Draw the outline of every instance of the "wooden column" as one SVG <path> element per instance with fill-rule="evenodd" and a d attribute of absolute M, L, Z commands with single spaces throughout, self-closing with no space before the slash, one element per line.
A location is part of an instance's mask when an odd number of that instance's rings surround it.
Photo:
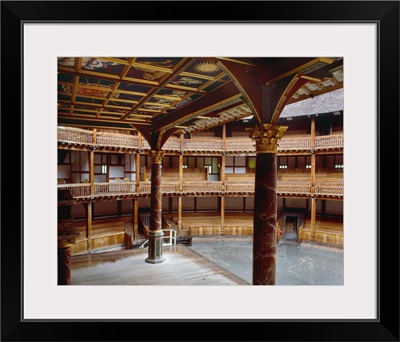
<path fill-rule="evenodd" d="M 287 128 L 286 126 L 274 126 L 270 124 L 263 124 L 250 130 L 250 137 L 256 142 L 256 166 L 255 183 L 254 206 L 253 239 L 253 285 L 275 285 L 276 281 L 276 247 L 277 243 L 276 239 L 277 211 L 277 194 L 276 190 L 277 174 L 276 157 L 278 140 L 282 137 Z"/>
<path fill-rule="evenodd" d="M 182 225 L 182 196 L 178 196 L 178 222 L 177 224 L 178 226 L 177 233 L 179 237 L 181 235 Z"/>
<path fill-rule="evenodd" d="M 315 232 L 316 214 L 316 198 L 313 196 L 311 199 L 311 241 L 315 241 Z"/>
<path fill-rule="evenodd" d="M 133 204 L 133 241 L 136 241 L 138 236 L 138 229 L 139 215 L 139 211 L 138 198 L 135 198 L 132 200 Z"/>
<path fill-rule="evenodd" d="M 311 160 L 311 181 L 310 179 L 311 186 L 310 190 L 311 196 L 311 241 L 315 241 L 315 231 L 316 213 L 316 209 L 315 186 L 316 163 L 315 149 L 314 151 L 315 145 L 315 118 L 314 115 L 311 119 L 311 142 L 310 146 Z"/>
<path fill-rule="evenodd" d="M 139 187 L 140 181 L 140 155 L 138 152 L 135 157 L 135 177 L 136 187 Z"/>
<path fill-rule="evenodd" d="M 178 165 L 179 173 L 179 191 L 182 192 L 183 190 L 183 164 L 184 144 L 184 135 L 180 133 L 180 147 L 181 149 L 179 157 L 179 167 Z M 178 210 L 177 235 L 179 236 L 181 235 L 182 227 L 182 196 L 178 196 Z"/>
<path fill-rule="evenodd" d="M 135 179 L 136 187 L 135 191 L 139 193 L 140 181 L 140 153 L 139 153 L 141 146 L 142 142 L 141 141 L 141 135 L 139 131 L 138 134 L 138 150 L 135 156 Z M 138 237 L 139 213 L 139 206 L 138 199 L 137 197 L 132 200 L 133 204 L 133 241 L 136 241 Z"/>
<path fill-rule="evenodd" d="M 225 206 L 225 198 L 226 197 L 222 196 L 220 198 L 220 210 L 221 228 L 221 234 L 224 235 L 224 220 L 225 214 L 224 216 Z"/>
<path fill-rule="evenodd" d="M 182 187 L 183 183 L 183 156 L 181 153 L 179 156 L 179 191 L 182 191 L 183 189 L 183 185 Z"/>
<path fill-rule="evenodd" d="M 71 274 L 70 270 L 71 264 L 71 245 L 67 245 L 58 248 L 58 285 L 71 285 Z"/>
<path fill-rule="evenodd" d="M 223 150 L 221 158 L 220 173 L 220 181 L 221 181 L 223 186 L 223 190 L 225 189 L 224 187 L 225 177 L 226 159 L 226 155 L 225 157 L 226 151 L 226 126 L 227 125 L 223 124 L 222 129 L 222 148 Z"/>
<path fill-rule="evenodd" d="M 92 213 L 93 215 L 92 206 L 92 202 L 87 202 L 89 203 L 85 203 L 84 206 L 86 213 L 86 230 L 87 246 L 87 250 L 90 252 L 92 248 L 92 220 L 93 222 Z"/>
<path fill-rule="evenodd" d="M 121 217 L 122 213 L 122 204 L 121 200 L 117 200 L 117 217 Z"/>
<path fill-rule="evenodd" d="M 314 193 L 315 183 L 315 168 L 316 164 L 315 155 L 315 118 L 314 115 L 311 119 L 311 140 L 310 144 L 311 162 L 311 191 L 312 195 Z"/>
<path fill-rule="evenodd" d="M 74 242 L 75 244 L 75 237 L 79 235 L 79 232 L 75 228 L 75 224 L 72 215 L 72 207 L 76 202 L 68 190 L 58 190 L 58 207 L 57 214 L 58 218 L 57 231 L 57 248 L 58 280 L 58 285 L 71 285 L 71 274 L 70 270 L 71 264 L 71 247 Z"/>
<path fill-rule="evenodd" d="M 165 258 L 163 255 L 163 237 L 164 233 L 162 230 L 162 204 L 161 181 L 161 166 L 164 153 L 163 151 L 155 150 L 151 150 L 151 201 L 150 224 L 148 234 L 149 243 L 148 252 L 148 256 L 145 261 L 153 264 L 165 262 Z"/>
<path fill-rule="evenodd" d="M 136 154 L 135 166 L 135 170 L 136 186 L 139 186 L 140 178 L 140 171 L 141 167 L 140 162 L 140 154 L 142 143 L 142 138 L 140 133 L 138 131 L 138 150 Z"/>
<path fill-rule="evenodd" d="M 94 150 L 92 150 L 90 151 L 89 160 L 89 170 L 90 188 L 90 194 L 93 195 L 94 195 L 95 191 L 94 180 Z"/>

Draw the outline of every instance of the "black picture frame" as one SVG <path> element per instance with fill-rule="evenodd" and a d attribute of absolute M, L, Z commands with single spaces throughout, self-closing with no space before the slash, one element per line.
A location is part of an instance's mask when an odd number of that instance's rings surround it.
<path fill-rule="evenodd" d="M 154 341 L 272 341 L 399 341 L 399 237 L 398 208 L 399 104 L 399 1 L 220 1 L 162 1 L 158 2 L 148 1 L 1 1 L 1 110 L 2 144 L 1 263 L 1 341 L 120 341 L 131 340 Z M 22 279 L 23 275 L 22 232 L 24 209 L 23 196 L 23 117 L 21 56 L 23 39 L 22 24 L 28 22 L 59 22 L 63 21 L 86 22 L 132 21 L 151 22 L 267 22 L 271 21 L 290 22 L 335 22 L 352 23 L 375 22 L 379 24 L 378 69 L 378 127 L 377 203 L 378 219 L 377 225 L 378 247 L 378 320 L 351 319 L 330 321 L 321 319 L 305 320 L 212 320 L 153 320 L 135 321 L 113 320 L 46 320 L 24 321 L 22 304 L 23 296 Z M 180 324 L 190 323 L 189 327 Z M 18 182 L 18 170 L 21 175 Z"/>

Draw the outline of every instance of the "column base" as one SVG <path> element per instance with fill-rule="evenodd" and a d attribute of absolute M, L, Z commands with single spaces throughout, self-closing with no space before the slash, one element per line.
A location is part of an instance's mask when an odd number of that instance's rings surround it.
<path fill-rule="evenodd" d="M 166 259 L 163 255 L 163 239 L 164 233 L 161 229 L 156 231 L 149 231 L 148 236 L 149 240 L 148 253 L 148 257 L 144 260 L 148 263 L 150 263 L 155 264 L 164 262 Z"/>
<path fill-rule="evenodd" d="M 159 256 L 161 257 L 149 257 L 144 260 L 148 263 L 155 264 L 156 264 L 164 262 L 167 259 L 163 256 Z"/>

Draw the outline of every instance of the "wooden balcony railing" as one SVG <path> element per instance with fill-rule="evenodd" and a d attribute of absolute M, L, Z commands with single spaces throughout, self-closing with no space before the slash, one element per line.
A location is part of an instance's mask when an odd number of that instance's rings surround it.
<path fill-rule="evenodd" d="M 210 151 L 221 151 L 222 153 L 223 147 L 223 141 L 219 139 L 210 140 L 204 139 L 185 139 L 184 142 L 184 150 L 191 151 L 205 151 L 203 150 Z"/>
<path fill-rule="evenodd" d="M 305 150 L 309 150 L 311 147 L 311 138 L 309 137 L 293 138 L 288 138 L 283 137 L 278 143 L 278 152 L 281 151 L 288 151 Z"/>
<path fill-rule="evenodd" d="M 96 135 L 96 144 L 100 146 L 118 147 L 129 148 L 138 148 L 138 137 L 133 135 L 123 134 L 118 134 L 103 132 L 98 132 Z"/>
<path fill-rule="evenodd" d="M 226 151 L 230 152 L 233 151 L 255 151 L 255 143 L 250 139 L 244 139 L 246 138 L 239 139 L 235 139 L 227 138 L 226 141 Z"/>
<path fill-rule="evenodd" d="M 94 186 L 94 196 L 109 195 L 115 195 L 126 194 L 135 193 L 136 191 L 136 182 L 116 182 L 112 183 L 95 183 Z"/>
<path fill-rule="evenodd" d="M 57 187 L 58 190 L 69 190 L 73 198 L 91 197 L 90 196 L 90 184 L 86 183 L 82 184 L 79 183 L 75 184 L 59 184 Z"/>
<path fill-rule="evenodd" d="M 283 182 L 277 182 L 277 193 L 280 194 L 296 194 L 309 195 L 311 190 L 311 184 L 303 183 L 296 183 L 292 184 Z"/>
<path fill-rule="evenodd" d="M 318 195 L 324 196 L 328 195 L 343 196 L 343 184 L 316 184 L 315 187 L 315 194 Z"/>
<path fill-rule="evenodd" d="M 224 188 L 225 192 L 230 193 L 250 193 L 254 192 L 254 182 L 235 182 L 229 183 L 231 182 L 226 182 L 224 186 Z"/>
<path fill-rule="evenodd" d="M 222 186 L 222 182 L 218 181 L 192 181 L 188 182 L 183 182 L 182 185 L 182 192 L 185 193 L 212 193 L 221 192 Z"/>
<path fill-rule="evenodd" d="M 58 141 L 73 143 L 86 144 L 93 144 L 93 132 L 87 130 L 70 127 L 62 127 L 58 126 L 57 131 Z"/>
<path fill-rule="evenodd" d="M 343 134 L 334 134 L 336 135 L 323 136 L 319 136 L 315 137 L 314 145 L 316 150 L 320 149 L 335 148 L 343 148 L 344 144 L 343 143 Z"/>
<path fill-rule="evenodd" d="M 169 138 L 164 144 L 162 149 L 164 150 L 168 150 L 179 151 L 181 148 L 181 143 L 180 139 L 174 138 Z"/>
<path fill-rule="evenodd" d="M 121 134 L 102 132 L 97 132 L 96 137 L 96 144 L 103 147 L 111 147 L 130 148 L 134 149 L 141 148 L 145 150 L 149 150 L 150 146 L 146 140 L 142 139 L 141 147 L 138 144 L 138 137 L 133 135 Z M 79 129 L 71 127 L 58 127 L 58 141 L 78 144 L 93 145 L 93 132 L 88 130 Z M 223 152 L 223 140 L 218 138 L 206 139 L 192 138 L 194 139 L 184 139 L 183 144 L 183 151 L 198 151 Z M 278 152 L 310 150 L 311 146 L 311 138 L 307 137 L 284 137 L 279 141 Z M 315 137 L 314 146 L 315 150 L 328 149 L 338 149 L 343 148 L 343 134 L 335 134 L 327 136 L 319 136 Z M 225 152 L 246 151 L 249 153 L 255 152 L 254 142 L 249 138 L 243 138 L 239 139 L 235 138 L 227 138 Z M 163 146 L 163 150 L 181 151 L 181 144 L 180 139 L 170 137 Z"/>
<path fill-rule="evenodd" d="M 182 191 L 180 191 L 180 187 L 178 182 L 166 182 L 161 185 L 161 190 L 163 194 L 173 193 L 176 194 L 212 194 L 219 193 L 220 195 L 239 194 L 248 194 L 250 195 L 254 193 L 254 182 L 227 182 L 224 184 L 219 181 L 188 181 L 182 183 Z M 90 195 L 90 184 L 86 183 L 82 184 L 60 184 L 56 187 L 60 190 L 68 189 L 74 198 L 82 198 L 107 196 L 130 195 L 140 196 L 141 195 L 149 195 L 151 191 L 151 182 L 142 182 L 138 185 L 134 182 L 115 182 L 113 183 L 94 183 L 94 194 Z M 277 181 L 277 194 L 301 195 L 308 196 L 311 194 L 311 187 L 309 183 L 292 183 Z M 316 184 L 314 193 L 318 196 L 332 196 L 343 197 L 343 184 Z"/>

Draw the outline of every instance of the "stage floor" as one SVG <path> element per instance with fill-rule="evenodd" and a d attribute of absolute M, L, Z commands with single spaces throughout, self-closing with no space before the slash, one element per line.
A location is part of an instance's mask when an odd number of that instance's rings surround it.
<path fill-rule="evenodd" d="M 163 246 L 163 255 L 166 260 L 159 264 L 150 264 L 145 261 L 148 255 L 147 249 L 135 249 L 71 256 L 71 285 L 181 285 L 185 286 L 196 285 L 221 285 L 225 286 L 252 285 L 252 237 L 224 236 L 217 237 L 193 237 L 191 246 L 179 244 L 174 246 Z M 300 247 L 294 243 L 280 243 L 277 247 L 276 285 L 344 285 L 343 277 L 344 263 L 342 249 L 316 246 L 304 244 Z"/>

